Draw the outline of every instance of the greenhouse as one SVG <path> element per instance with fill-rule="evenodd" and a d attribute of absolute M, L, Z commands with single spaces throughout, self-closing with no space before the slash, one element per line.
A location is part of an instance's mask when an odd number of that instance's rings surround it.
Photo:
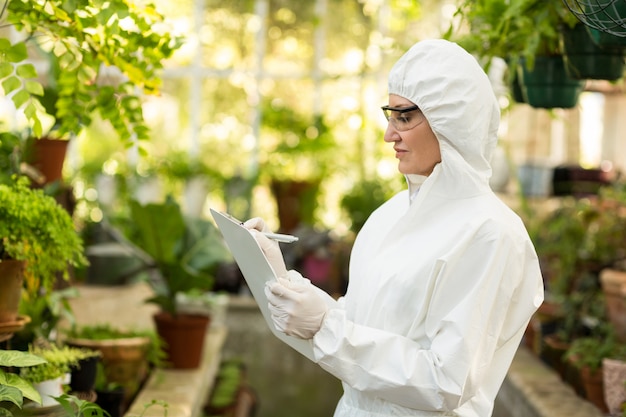
<path fill-rule="evenodd" d="M 626 69 L 626 0 L 231 0 L 3 0 L 0 13 L 0 416 L 231 417 L 387 416 L 626 417 Z"/>

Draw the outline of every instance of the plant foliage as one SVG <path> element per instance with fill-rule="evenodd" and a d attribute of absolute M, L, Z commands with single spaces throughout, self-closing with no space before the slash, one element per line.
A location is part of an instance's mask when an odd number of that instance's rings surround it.
<path fill-rule="evenodd" d="M 56 76 L 52 86 L 58 96 L 52 114 L 59 124 L 59 134 L 76 133 L 90 124 L 93 113 L 97 110 L 103 119 L 109 120 L 123 141 L 148 138 L 148 129 L 144 123 L 140 99 L 141 93 L 152 94 L 158 92 L 160 81 L 158 73 L 166 59 L 181 45 L 181 39 L 174 36 L 165 27 L 163 18 L 151 4 L 143 7 L 129 0 L 5 0 L 0 17 L 1 21 L 12 25 L 27 36 L 24 40 L 12 43 L 9 39 L 0 38 L 0 81 L 5 94 L 11 96 L 16 108 L 22 109 L 32 124 L 33 133 L 39 138 L 44 132 L 38 112 L 42 110 L 40 99 L 44 94 L 43 85 L 35 78 L 39 75 L 32 63 L 27 62 L 27 44 L 32 43 L 49 56 Z M 116 85 L 106 85 L 102 75 L 113 66 L 119 70 L 124 81 Z"/>
<path fill-rule="evenodd" d="M 96 341 L 106 341 L 140 337 L 149 339 L 150 343 L 147 354 L 147 361 L 157 367 L 162 367 L 165 359 L 165 354 L 163 350 L 163 342 L 158 336 L 156 332 L 152 330 L 132 329 L 126 329 L 118 328 L 106 323 L 87 325 L 78 326 L 76 324 L 66 331 L 66 336 L 70 339 L 86 339 Z"/>
<path fill-rule="evenodd" d="M 16 374 L 4 371 L 4 368 L 14 367 L 18 368 L 34 366 L 46 363 L 45 359 L 33 354 L 25 352 L 13 350 L 0 350 L 0 402 L 4 401 L 8 401 L 21 408 L 22 406 L 24 397 L 41 404 L 41 397 L 31 384 Z"/>
<path fill-rule="evenodd" d="M 33 366 L 25 367 L 20 370 L 20 376 L 31 383 L 38 383 L 60 377 L 71 372 L 72 367 L 78 366 L 80 360 L 96 356 L 100 356 L 101 353 L 86 349 L 69 346 L 61 346 L 51 345 L 46 347 L 32 346 L 29 348 L 29 352 L 44 359 L 45 362 Z"/>
<path fill-rule="evenodd" d="M 450 26 L 445 36 L 456 41 L 470 52 L 489 60 L 494 57 L 504 58 L 514 67 L 520 58 L 524 59 L 528 68 L 533 69 L 535 55 L 550 55 L 562 53 L 560 42 L 560 30 L 563 25 L 573 27 L 578 21 L 561 1 L 529 0 L 463 0 L 457 8 L 456 15 L 460 20 L 460 24 Z M 515 72 L 513 67 L 510 72 Z"/>
<path fill-rule="evenodd" d="M 129 232 L 129 239 L 153 260 L 148 267 L 158 271 L 161 279 L 154 285 L 156 296 L 147 301 L 158 304 L 163 310 L 175 315 L 177 311 L 176 301 L 177 294 L 199 289 L 205 291 L 211 290 L 214 280 L 214 274 L 218 265 L 224 261 L 230 260 L 230 255 L 216 227 L 210 222 L 204 219 L 183 216 L 180 206 L 171 196 L 163 203 L 152 203 L 143 205 L 136 201 L 131 201 L 131 212 L 132 228 Z"/>
<path fill-rule="evenodd" d="M 603 359 L 607 358 L 623 360 L 626 359 L 626 345 L 618 341 L 615 336 L 614 332 L 609 330 L 604 334 L 599 334 L 591 336 L 578 338 L 573 341 L 565 354 L 566 359 L 569 359 L 573 365 L 580 369 L 587 367 L 593 372 L 600 370 L 602 366 Z"/>
<path fill-rule="evenodd" d="M 54 198 L 45 194 L 43 190 L 30 188 L 27 178 L 23 177 L 10 185 L 0 184 L 0 260 L 12 259 L 26 261 L 26 274 L 25 281 L 28 292 L 33 294 L 42 288 L 50 291 L 58 273 L 61 273 L 65 279 L 69 279 L 68 266 L 82 266 L 88 264 L 83 252 L 83 243 L 74 226 L 71 216 Z"/>
<path fill-rule="evenodd" d="M 73 395 L 64 394 L 55 398 L 68 414 L 79 417 L 111 417 L 110 413 L 103 409 L 98 405 L 87 400 L 81 399 Z"/>

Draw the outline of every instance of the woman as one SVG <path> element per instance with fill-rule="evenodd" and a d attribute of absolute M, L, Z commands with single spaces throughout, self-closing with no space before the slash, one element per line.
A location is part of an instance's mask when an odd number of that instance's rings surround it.
<path fill-rule="evenodd" d="M 334 416 L 443 416 L 486 417 L 492 414 L 493 403 L 532 314 L 543 301 L 543 285 L 536 254 L 522 222 L 489 188 L 490 158 L 496 144 L 500 110 L 487 76 L 473 57 L 457 45 L 440 39 L 418 42 L 394 65 L 389 76 L 389 102 L 383 109 L 389 122 L 383 139 L 395 149 L 399 171 L 407 177 L 408 189 L 392 197 L 372 214 L 357 237 L 351 255 L 347 293 L 336 302 L 296 272 L 286 270 L 278 244 L 253 231 L 267 228 L 261 219 L 251 219 L 245 224 L 252 230 L 280 279 L 266 288 L 275 327 L 291 335 L 311 340 L 317 363 L 343 382 L 344 392 Z"/>

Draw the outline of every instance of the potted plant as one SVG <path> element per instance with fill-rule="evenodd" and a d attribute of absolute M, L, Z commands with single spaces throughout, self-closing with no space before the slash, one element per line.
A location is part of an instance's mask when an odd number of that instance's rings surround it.
<path fill-rule="evenodd" d="M 42 406 L 49 406 L 59 404 L 55 397 L 61 396 L 64 392 L 64 386 L 70 383 L 72 368 L 79 366 L 79 361 L 93 356 L 93 353 L 82 349 L 69 346 L 57 346 L 52 344 L 45 346 L 30 346 L 29 352 L 46 360 L 44 363 L 20 369 L 20 376 L 27 381 L 31 383 L 40 394 L 42 399 Z"/>
<path fill-rule="evenodd" d="M 25 177 L 20 177 L 12 185 L 0 184 L 0 216 L 3 220 L 0 224 L 0 268 L 10 267 L 18 273 L 17 277 L 9 278 L 14 282 L 12 295 L 2 292 L 2 299 L 12 299 L 12 310 L 2 318 L 6 320 L 16 320 L 23 279 L 27 295 L 33 298 L 50 294 L 58 274 L 64 279 L 69 279 L 69 268 L 86 264 L 82 243 L 69 214 L 52 198 L 39 189 L 32 189 Z M 1 281 L 7 279 L 3 272 Z M 15 267 L 16 263 L 21 266 Z"/>
<path fill-rule="evenodd" d="M 262 142 L 267 144 L 262 151 L 260 173 L 269 183 L 270 189 L 276 201 L 281 231 L 290 232 L 301 224 L 310 226 L 314 224 L 316 207 L 322 179 L 329 174 L 332 164 L 336 162 L 334 151 L 337 145 L 330 133 L 330 128 L 324 118 L 320 115 L 307 116 L 285 105 L 279 99 L 263 101 L 261 133 Z"/>
<path fill-rule="evenodd" d="M 15 41 L 8 38 L 0 38 L 0 77 L 5 95 L 11 96 L 16 108 L 23 111 L 30 123 L 33 138 L 51 137 L 65 142 L 91 123 L 96 112 L 101 119 L 109 122 L 123 141 L 129 145 L 136 139 L 148 139 L 148 130 L 144 122 L 141 105 L 141 95 L 157 93 L 160 83 L 159 73 L 164 63 L 181 44 L 181 39 L 173 35 L 165 25 L 164 18 L 150 5 L 141 7 L 127 0 L 114 0 L 105 4 L 94 0 L 87 0 L 79 4 L 57 0 L 10 0 L 2 10 L 0 20 L 21 32 L 24 36 Z M 53 130 L 46 133 L 41 108 L 54 118 Z M 39 73 L 29 58 L 49 63 L 49 73 Z M 37 57 L 29 56 L 27 46 L 35 46 L 29 50 L 39 52 Z"/>
<path fill-rule="evenodd" d="M 459 31 L 452 25 L 445 36 L 457 41 L 472 53 L 489 62 L 494 57 L 505 59 L 509 67 L 507 84 L 511 86 L 517 75 L 522 88 L 525 101 L 533 107 L 542 108 L 562 107 L 570 108 L 575 106 L 579 95 L 583 87 L 583 82 L 572 78 L 566 73 L 560 41 L 562 26 L 572 27 L 577 23 L 577 19 L 562 2 L 531 0 L 465 0 L 458 8 L 456 13 L 463 25 L 469 26 L 467 32 Z"/>
<path fill-rule="evenodd" d="M 177 301 L 181 294 L 199 290 L 205 292 L 212 289 L 215 272 L 221 263 L 231 260 L 231 256 L 214 224 L 203 218 L 184 216 L 177 202 L 170 196 L 162 203 L 152 203 L 143 205 L 135 201 L 130 201 L 132 228 L 127 230 L 129 240 L 138 247 L 148 260 L 146 268 L 155 272 L 156 276 L 150 282 L 155 290 L 155 296 L 146 301 L 159 305 L 160 310 L 154 317 L 157 331 L 166 344 L 167 361 L 175 368 L 194 368 L 199 365 L 205 336 L 210 319 L 208 315 L 186 314 L 179 311 Z"/>
<path fill-rule="evenodd" d="M 581 381 L 583 385 L 586 398 L 596 405 L 600 409 L 605 412 L 609 411 L 605 401 L 603 370 L 603 366 L 605 359 L 622 359 L 626 358 L 626 345 L 617 341 L 614 334 L 609 327 L 608 329 L 592 335 L 575 339 L 567 351 L 565 357 L 566 360 L 570 361 L 580 372 Z"/>
<path fill-rule="evenodd" d="M 534 317 L 539 321 L 541 336 L 544 344 L 540 353 L 543 358 L 564 377 L 567 372 L 567 363 L 561 359 L 574 340 L 589 334 L 589 323 L 606 320 L 605 301 L 599 283 L 599 273 L 608 260 L 615 257 L 620 244 L 621 229 L 600 226 L 608 221 L 607 217 L 616 217 L 610 206 L 605 207 L 605 198 L 598 196 L 597 198 L 579 199 L 569 197 L 559 198 L 559 207 L 542 216 L 534 214 L 529 224 L 529 232 L 536 248 L 544 278 L 546 293 L 546 299 Z M 601 237 L 612 228 L 615 238 Z"/>
<path fill-rule="evenodd" d="M 624 30 L 624 16 L 626 16 L 626 3 L 619 0 L 600 0 L 594 1 L 564 0 L 564 2 L 573 14 L 583 23 L 588 27 L 590 33 L 597 44 L 602 47 L 615 48 L 622 48 L 626 47 L 626 37 L 623 36 Z"/>
<path fill-rule="evenodd" d="M 137 329 L 121 329 L 109 324 L 97 324 L 93 325 L 73 326 L 64 333 L 64 341 L 67 345 L 99 352 L 101 356 L 101 362 L 104 373 L 101 377 L 109 383 L 116 384 L 123 387 L 125 399 L 132 398 L 148 374 L 150 366 L 161 366 L 163 358 L 161 341 L 153 331 Z"/>

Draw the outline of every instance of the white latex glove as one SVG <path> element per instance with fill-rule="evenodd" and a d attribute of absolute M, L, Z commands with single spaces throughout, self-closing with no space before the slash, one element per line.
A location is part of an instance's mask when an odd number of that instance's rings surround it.
<path fill-rule="evenodd" d="M 276 281 L 267 281 L 265 289 L 265 293 L 268 299 L 268 305 L 275 327 L 286 334 L 304 339 L 311 339 L 319 330 L 329 307 L 326 300 L 321 296 L 320 290 L 307 279 L 303 278 L 298 272 L 291 270 L 288 274 L 287 279 L 280 279 Z"/>
<path fill-rule="evenodd" d="M 248 220 L 242 225 L 250 230 L 263 252 L 274 272 L 277 277 L 281 278 L 287 276 L 287 270 L 285 265 L 284 258 L 277 241 L 270 239 L 263 235 L 263 233 L 271 232 L 270 230 L 262 219 L 257 217 Z"/>

